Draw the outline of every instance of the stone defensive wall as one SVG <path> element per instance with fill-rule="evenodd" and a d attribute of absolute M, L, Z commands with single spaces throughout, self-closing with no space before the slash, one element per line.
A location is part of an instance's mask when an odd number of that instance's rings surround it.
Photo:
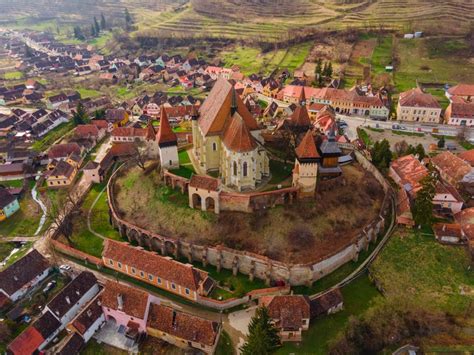
<path fill-rule="evenodd" d="M 291 285 L 310 285 L 350 261 L 357 261 L 360 252 L 369 248 L 369 244 L 376 241 L 378 237 L 384 230 L 386 220 L 392 212 L 394 194 L 389 184 L 381 174 L 362 153 L 354 150 L 354 155 L 359 164 L 373 175 L 382 186 L 385 192 L 385 196 L 378 217 L 363 228 L 359 234 L 346 245 L 323 258 L 307 264 L 292 264 L 276 261 L 264 256 L 244 251 L 236 250 L 222 246 L 209 246 L 194 244 L 168 236 L 157 234 L 139 227 L 121 218 L 116 211 L 114 192 L 115 179 L 122 169 L 118 169 L 111 177 L 108 183 L 107 190 L 109 207 L 110 223 L 118 230 L 122 237 L 163 255 L 169 255 L 176 259 L 184 258 L 190 262 L 197 261 L 205 265 L 210 264 L 216 267 L 219 272 L 222 268 L 230 270 L 235 274 L 240 273 L 248 275 L 251 280 L 258 278 L 264 280 L 269 285 L 271 281 L 282 280 Z M 277 196 L 282 196 L 276 199 L 275 203 L 288 201 L 295 192 L 291 188 L 286 191 L 277 190 L 267 193 L 256 193 L 254 199 L 255 203 Z M 239 196 L 229 193 L 224 198 L 230 199 L 224 204 L 232 205 L 234 211 L 236 206 L 251 206 L 252 198 Z M 165 180 L 174 181 L 173 185 L 185 191 L 187 187 L 184 180 L 166 172 Z"/>

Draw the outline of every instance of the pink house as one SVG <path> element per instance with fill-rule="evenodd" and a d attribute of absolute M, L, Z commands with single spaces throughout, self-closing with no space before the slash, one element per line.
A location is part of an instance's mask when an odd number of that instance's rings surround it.
<path fill-rule="evenodd" d="M 131 338 L 135 338 L 140 333 L 146 332 L 146 321 L 148 317 L 149 309 L 149 294 L 136 288 L 132 288 L 116 282 L 108 281 L 105 286 L 105 289 L 101 296 L 101 302 L 103 311 L 105 315 L 105 319 L 110 322 L 115 322 L 117 327 L 122 327 L 126 330 L 126 335 Z"/>

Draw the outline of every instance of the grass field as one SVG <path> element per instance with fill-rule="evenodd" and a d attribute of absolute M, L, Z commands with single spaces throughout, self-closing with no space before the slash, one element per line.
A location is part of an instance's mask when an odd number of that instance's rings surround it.
<path fill-rule="evenodd" d="M 467 308 L 470 303 L 474 301 L 474 273 L 469 270 L 469 257 L 463 247 L 449 246 L 444 246 L 436 242 L 434 236 L 407 231 L 398 231 L 393 236 L 371 268 L 372 276 L 380 283 L 386 297 L 408 297 L 413 301 L 426 307 L 431 307 L 457 314 L 462 314 Z"/>
<path fill-rule="evenodd" d="M 9 218 L 1 222 L 0 223 L 0 236 L 7 237 L 12 237 L 17 236 L 28 237 L 33 235 L 38 227 L 40 219 L 42 215 L 42 211 L 38 204 L 32 199 L 30 189 L 27 189 L 20 200 L 20 210 L 16 212 Z M 14 183 L 13 186 L 17 187 L 18 183 Z"/>
<path fill-rule="evenodd" d="M 100 91 L 99 91 L 82 87 L 79 87 L 75 89 L 80 93 L 82 99 L 91 98 L 95 98 L 103 95 L 102 94 Z"/>
<path fill-rule="evenodd" d="M 6 72 L 2 74 L 0 74 L 0 77 L 2 77 L 6 80 L 18 80 L 23 78 L 24 76 L 23 72 L 19 71 L 9 71 L 11 72 Z"/>
<path fill-rule="evenodd" d="M 311 354 L 318 355 L 327 354 L 330 345 L 337 335 L 344 330 L 349 321 L 349 316 L 357 316 L 362 314 L 376 302 L 381 300 L 382 298 L 378 291 L 370 282 L 366 274 L 342 289 L 344 299 L 344 311 L 312 321 L 309 330 L 303 332 L 303 341 L 299 343 L 285 343 L 281 348 L 276 351 L 276 354 L 286 355 L 291 353 L 298 354 Z"/>
<path fill-rule="evenodd" d="M 71 132 L 74 127 L 74 123 L 72 122 L 63 123 L 58 126 L 49 132 L 42 138 L 38 140 L 33 143 L 32 148 L 37 151 L 42 152 L 48 149 L 57 140 L 68 133 Z"/>
<path fill-rule="evenodd" d="M 423 83 L 455 84 L 459 82 L 474 82 L 474 62 L 469 60 L 468 56 L 466 56 L 466 48 L 467 44 L 461 39 L 425 38 L 414 40 L 407 40 L 403 39 L 399 41 L 399 48 L 400 64 L 394 75 L 394 79 L 397 90 L 400 92 L 410 89 L 416 86 L 416 81 Z M 433 92 L 438 98 L 442 97 L 442 93 Z"/>
<path fill-rule="evenodd" d="M 226 67 L 230 67 L 233 65 L 238 65 L 243 73 L 247 75 L 254 73 L 269 74 L 274 70 L 280 68 L 287 68 L 292 71 L 301 66 L 307 57 L 312 46 L 312 43 L 308 42 L 293 46 L 288 49 L 279 49 L 263 54 L 257 48 L 241 46 L 237 46 L 221 54 L 222 59 Z"/>

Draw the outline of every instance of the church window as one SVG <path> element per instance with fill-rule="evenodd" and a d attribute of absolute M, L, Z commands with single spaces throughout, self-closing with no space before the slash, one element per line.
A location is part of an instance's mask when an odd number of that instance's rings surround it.
<path fill-rule="evenodd" d="M 216 151 L 217 150 L 217 146 L 215 142 L 213 144 L 212 142 L 212 147 L 213 151 Z"/>
<path fill-rule="evenodd" d="M 237 163 L 235 162 L 233 162 L 233 175 L 236 176 L 237 174 Z"/>
<path fill-rule="evenodd" d="M 247 162 L 244 162 L 243 165 L 243 175 L 245 178 L 248 174 L 248 167 Z"/>

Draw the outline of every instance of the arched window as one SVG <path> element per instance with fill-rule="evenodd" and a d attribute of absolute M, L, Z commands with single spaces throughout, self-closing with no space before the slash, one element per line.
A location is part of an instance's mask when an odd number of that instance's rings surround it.
<path fill-rule="evenodd" d="M 237 164 L 234 160 L 233 165 L 233 175 L 236 176 L 237 176 Z"/>
<path fill-rule="evenodd" d="M 248 170 L 247 162 L 244 162 L 243 165 L 243 176 L 246 177 L 248 173 L 247 169 Z"/>
<path fill-rule="evenodd" d="M 215 142 L 213 144 L 212 142 L 212 147 L 213 151 L 216 151 L 217 150 L 217 146 Z"/>

